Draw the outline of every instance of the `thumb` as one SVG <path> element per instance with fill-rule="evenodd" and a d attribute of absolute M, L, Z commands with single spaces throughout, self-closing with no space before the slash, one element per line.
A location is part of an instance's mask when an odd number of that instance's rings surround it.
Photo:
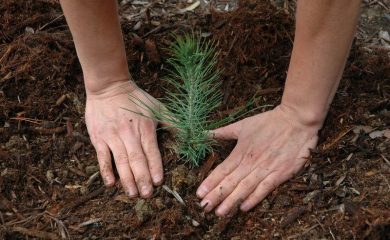
<path fill-rule="evenodd" d="M 239 132 L 241 131 L 242 124 L 242 120 L 235 123 L 230 124 L 226 126 L 222 127 L 216 129 L 211 131 L 212 138 L 217 139 L 229 140 L 232 139 L 238 139 Z"/>

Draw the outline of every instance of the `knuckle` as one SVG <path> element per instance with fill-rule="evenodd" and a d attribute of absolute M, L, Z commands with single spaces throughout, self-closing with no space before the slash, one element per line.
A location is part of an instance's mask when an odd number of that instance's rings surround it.
<path fill-rule="evenodd" d="M 266 190 L 270 191 L 274 190 L 277 186 L 276 182 L 273 180 L 266 180 L 268 179 L 265 180 L 262 182 L 263 186 Z"/>
<path fill-rule="evenodd" d="M 103 162 L 99 164 L 101 175 L 107 176 L 108 175 L 112 172 L 111 166 L 106 162 Z"/>
<path fill-rule="evenodd" d="M 121 176 L 121 182 L 123 186 L 129 188 L 134 186 L 134 180 L 131 176 L 127 175 L 123 176 Z"/>
<path fill-rule="evenodd" d="M 151 119 L 145 119 L 143 122 L 144 127 L 150 129 L 154 129 L 155 125 L 155 122 Z"/>
<path fill-rule="evenodd" d="M 160 152 L 159 149 L 153 148 L 151 149 L 146 153 L 153 159 L 151 159 L 152 161 L 155 160 L 159 160 L 161 155 L 160 156 Z"/>
<path fill-rule="evenodd" d="M 253 185 L 253 181 L 250 179 L 246 178 L 242 180 L 240 184 L 241 185 L 247 188 Z"/>
<path fill-rule="evenodd" d="M 129 161 L 134 162 L 143 162 L 145 159 L 144 155 L 142 154 L 144 153 L 136 152 L 130 152 L 128 155 Z"/>
<path fill-rule="evenodd" d="M 219 165 L 217 168 L 217 173 L 218 171 L 221 175 L 225 176 L 228 176 L 230 173 L 229 169 L 223 165 Z"/>
<path fill-rule="evenodd" d="M 238 183 L 237 179 L 234 177 L 230 175 L 228 175 L 225 179 L 226 183 L 227 183 L 226 185 L 236 186 Z"/>
<path fill-rule="evenodd" d="M 122 153 L 121 153 L 117 155 L 115 159 L 115 161 L 117 165 L 121 165 L 128 164 L 128 159 L 126 154 Z"/>
<path fill-rule="evenodd" d="M 107 161 L 109 157 L 109 153 L 106 151 L 98 148 L 96 151 L 98 159 L 102 160 L 103 161 Z"/>
<path fill-rule="evenodd" d="M 153 120 L 147 119 L 148 120 L 144 120 L 141 124 L 142 130 L 143 131 L 145 135 L 150 136 L 152 136 L 154 134 L 155 130 L 155 124 Z"/>

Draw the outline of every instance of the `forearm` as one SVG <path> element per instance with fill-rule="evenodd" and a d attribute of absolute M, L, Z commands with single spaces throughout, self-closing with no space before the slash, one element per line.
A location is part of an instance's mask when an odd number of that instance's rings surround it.
<path fill-rule="evenodd" d="M 282 100 L 282 105 L 294 110 L 302 122 L 309 125 L 322 126 L 324 120 L 328 111 L 329 106 L 333 98 L 342 75 L 355 31 L 361 2 L 360 0 L 320 0 L 316 1 L 308 0 L 298 0 L 297 11 L 296 29 L 293 50 L 287 77 L 285 89 Z"/>
<path fill-rule="evenodd" d="M 118 17 L 116 1 L 112 0 L 60 0 L 65 16 L 73 37 L 78 57 L 82 67 L 87 93 L 98 93 L 111 86 L 124 81 L 128 81 L 130 77 L 128 69 L 123 38 Z"/>

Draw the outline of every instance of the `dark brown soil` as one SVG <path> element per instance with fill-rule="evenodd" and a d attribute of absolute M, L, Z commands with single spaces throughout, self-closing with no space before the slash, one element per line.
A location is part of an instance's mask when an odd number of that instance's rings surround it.
<path fill-rule="evenodd" d="M 169 147 L 172 140 L 168 133 L 159 131 L 159 141 L 164 160 L 165 185 L 179 194 L 184 199 L 185 207 L 163 188 L 158 188 L 150 200 L 129 200 L 119 185 L 109 189 L 104 188 L 100 176 L 96 175 L 98 168 L 94 150 L 88 139 L 83 113 L 85 98 L 81 72 L 71 37 L 57 1 L 31 0 L 25 1 L 3 0 L 0 6 L 0 143 L 0 239 L 56 239 L 60 238 L 85 239 L 127 238 L 138 239 L 390 239 L 390 223 L 390 72 L 388 53 L 381 51 L 366 53 L 358 44 L 354 44 L 342 81 L 321 134 L 320 144 L 307 167 L 295 178 L 278 188 L 248 215 L 238 212 L 231 217 L 219 219 L 212 214 L 204 214 L 199 207 L 194 191 L 209 171 L 225 158 L 234 146 L 234 142 L 223 143 L 214 156 L 210 156 L 199 169 L 192 169 L 180 162 Z M 223 83 L 224 103 L 215 117 L 220 117 L 243 105 L 256 94 L 259 98 L 257 105 L 268 104 L 276 105 L 280 100 L 293 40 L 293 18 L 265 1 L 241 1 L 237 10 L 229 13 L 219 13 L 212 10 L 210 14 L 188 13 L 162 17 L 147 14 L 141 27 L 134 30 L 135 22 L 122 20 L 130 68 L 135 81 L 155 97 L 163 96 L 162 87 L 166 87 L 161 78 L 165 73 L 163 66 L 168 55 L 164 49 L 169 46 L 173 35 L 193 31 L 208 33 L 220 52 L 219 66 L 224 70 Z M 129 5 L 121 6 L 121 15 L 126 13 Z M 159 20 L 160 25 L 152 23 Z"/>

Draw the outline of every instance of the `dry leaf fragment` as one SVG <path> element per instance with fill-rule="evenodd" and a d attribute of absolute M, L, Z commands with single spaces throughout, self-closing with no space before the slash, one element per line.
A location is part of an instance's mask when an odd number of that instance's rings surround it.
<path fill-rule="evenodd" d="M 355 134 L 359 134 L 362 131 L 367 134 L 373 131 L 373 128 L 371 126 L 359 125 L 360 126 L 356 126 L 353 130 L 353 131 Z"/>
<path fill-rule="evenodd" d="M 390 138 L 390 129 L 384 129 L 386 130 L 383 130 L 379 131 L 381 130 L 374 131 L 369 134 L 370 138 L 374 139 L 382 137 Z"/>
<path fill-rule="evenodd" d="M 117 195 L 114 199 L 114 200 L 126 203 L 132 203 L 131 199 L 126 195 L 124 194 L 120 194 L 122 195 Z"/>
<path fill-rule="evenodd" d="M 346 175 L 341 176 L 336 182 L 335 185 L 338 186 L 343 182 L 346 177 Z"/>
<path fill-rule="evenodd" d="M 196 9 L 196 8 L 200 6 L 200 2 L 199 0 L 195 2 L 185 8 L 179 10 L 179 13 L 184 13 L 188 11 L 192 11 Z"/>

